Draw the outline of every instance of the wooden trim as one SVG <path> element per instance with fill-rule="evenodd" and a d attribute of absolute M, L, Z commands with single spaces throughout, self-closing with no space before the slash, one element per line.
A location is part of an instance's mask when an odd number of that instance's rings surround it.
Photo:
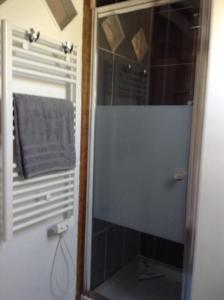
<path fill-rule="evenodd" d="M 81 299 L 81 294 L 83 291 L 84 259 L 85 235 L 85 227 L 86 205 L 86 198 L 87 176 L 88 149 L 89 111 L 90 87 L 90 79 L 91 57 L 91 45 L 92 23 L 92 13 L 91 9 L 92 5 L 92 0 L 85 0 L 84 3 L 83 37 L 82 66 L 82 111 L 81 134 L 81 142 L 80 183 L 80 198 L 79 209 L 78 232 L 78 240 L 77 263 L 77 277 L 76 300 Z"/>

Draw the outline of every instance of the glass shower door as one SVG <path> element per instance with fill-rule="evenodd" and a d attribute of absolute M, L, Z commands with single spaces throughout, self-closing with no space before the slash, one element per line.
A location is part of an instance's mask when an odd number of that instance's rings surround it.
<path fill-rule="evenodd" d="M 94 217 L 109 222 L 178 242 L 184 242 L 185 224 L 185 205 L 187 182 L 188 159 L 191 125 L 192 106 L 181 106 L 149 106 L 107 107 L 97 107 L 96 114 L 96 141 L 94 195 Z"/>
<path fill-rule="evenodd" d="M 134 258 L 147 252 L 145 248 L 146 239 L 151 239 L 158 244 L 162 241 L 178 246 L 181 253 L 179 262 L 174 262 L 178 268 L 182 267 L 183 250 L 185 239 L 185 217 L 189 151 L 191 134 L 195 65 L 197 45 L 198 1 L 191 0 L 178 2 L 100 18 L 98 22 L 98 58 L 97 99 L 95 117 L 94 165 L 93 188 L 93 238 L 92 261 L 92 289 L 109 278 Z M 172 300 L 180 299 L 180 290 Z M 152 246 L 154 252 L 159 250 L 150 244 L 150 251 Z M 137 300 L 150 299 L 142 297 Z"/>

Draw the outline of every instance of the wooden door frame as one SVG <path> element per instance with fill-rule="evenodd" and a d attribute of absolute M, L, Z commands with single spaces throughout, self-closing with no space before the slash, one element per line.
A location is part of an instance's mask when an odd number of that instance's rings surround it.
<path fill-rule="evenodd" d="M 87 178 L 88 150 L 88 140 L 89 122 L 89 118 L 90 84 L 91 60 L 91 49 L 92 27 L 92 9 L 94 5 L 95 0 L 83 0 L 83 37 L 82 60 L 82 109 L 81 113 L 82 117 L 81 124 L 81 129 L 80 170 L 80 192 L 79 209 L 78 230 L 77 263 L 77 270 L 76 293 L 75 300 L 81 299 L 81 295 L 83 291 L 84 265 L 85 239 L 85 230 L 86 208 L 86 200 Z"/>

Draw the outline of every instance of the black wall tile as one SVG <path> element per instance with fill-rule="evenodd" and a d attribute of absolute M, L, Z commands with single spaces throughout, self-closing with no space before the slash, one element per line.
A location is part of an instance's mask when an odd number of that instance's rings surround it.
<path fill-rule="evenodd" d="M 162 239 L 158 239 L 157 242 L 156 254 L 155 259 L 164 263 L 167 264 L 174 266 L 178 268 L 182 268 L 183 266 L 183 259 L 184 249 L 184 245 L 170 241 Z"/>
<path fill-rule="evenodd" d="M 165 83 L 165 67 L 161 66 L 163 67 L 151 67 L 149 70 L 149 79 L 150 77 L 149 84 L 149 89 L 148 104 L 151 105 L 160 105 L 164 104 Z"/>
<path fill-rule="evenodd" d="M 108 277 L 115 273 L 117 271 L 123 266 L 124 256 L 124 228 L 120 226 L 114 225 L 114 226 L 108 229 L 107 236 L 107 247 L 106 252 L 107 250 L 106 269 L 106 276 Z"/>
<path fill-rule="evenodd" d="M 187 64 L 189 65 L 181 65 L 167 66 L 166 69 L 165 95 L 164 103 L 167 105 L 186 105 L 190 102 L 193 102 L 193 93 L 192 76 L 194 72 L 192 69 L 195 67 L 191 64 Z"/>
<path fill-rule="evenodd" d="M 181 269 L 183 267 L 184 245 L 182 244 L 167 240 L 153 236 L 143 233 L 141 235 L 141 255 L 158 261 Z"/>
<path fill-rule="evenodd" d="M 91 280 L 91 288 L 93 289 L 100 284 L 105 281 L 105 265 L 106 261 L 105 257 L 106 253 L 106 232 L 103 233 L 96 236 L 93 236 L 92 243 L 92 261 Z"/>
<path fill-rule="evenodd" d="M 124 255 L 124 264 L 128 263 L 131 260 L 138 256 L 140 252 L 140 239 L 141 237 L 140 232 L 130 229 L 125 229 L 125 236 Z"/>
<path fill-rule="evenodd" d="M 142 233 L 141 236 L 141 245 L 140 252 L 142 256 L 150 258 L 155 258 L 156 244 L 157 238 L 154 236 L 148 234 Z"/>
<path fill-rule="evenodd" d="M 96 218 L 93 218 L 93 235 L 95 235 L 102 232 L 103 231 L 107 229 L 110 225 L 111 224 L 107 222 Z"/>
<path fill-rule="evenodd" d="M 123 227 L 113 224 L 94 218 L 93 221 L 93 231 L 92 254 L 92 274 L 91 285 L 93 289 L 100 284 L 129 262 L 131 260 L 135 258 L 140 252 L 141 233 L 134 230 Z"/>
<path fill-rule="evenodd" d="M 187 8 L 189 9 L 173 10 L 169 11 L 169 25 L 167 47 L 167 64 L 173 64 L 190 63 L 194 61 L 194 57 L 195 53 L 194 48 L 197 41 L 197 33 L 198 29 L 194 26 L 198 26 L 198 13 L 197 9 L 193 8 Z"/>
<path fill-rule="evenodd" d="M 150 65 L 162 65 L 166 64 L 166 52 L 167 46 L 168 26 L 168 11 L 163 11 L 164 7 L 163 9 L 157 8 L 153 10 L 154 15 L 153 18 L 152 29 L 151 46 L 151 50 Z"/>

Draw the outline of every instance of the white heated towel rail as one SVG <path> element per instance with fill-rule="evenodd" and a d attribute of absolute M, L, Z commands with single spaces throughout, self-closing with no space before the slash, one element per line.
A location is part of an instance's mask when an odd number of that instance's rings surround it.
<path fill-rule="evenodd" d="M 27 34 L 26 30 L 15 27 L 4 20 L 1 23 L 1 76 L 2 88 L 1 111 L 1 173 L 2 191 L 1 195 L 2 199 L 2 220 L 1 224 L 3 241 L 11 238 L 14 232 L 56 216 L 61 215 L 74 215 L 75 211 L 75 201 L 78 201 L 79 160 L 80 120 L 78 116 L 80 112 L 80 107 L 76 101 L 77 95 L 77 91 L 79 84 L 77 78 L 77 61 L 78 51 L 76 46 L 70 54 L 65 54 L 61 42 L 52 41 L 47 38 L 40 36 L 37 42 L 30 43 Z M 66 100 L 73 102 L 75 107 L 75 114 L 76 168 L 73 170 L 65 171 L 24 180 L 18 176 L 16 164 L 13 153 L 14 142 L 13 129 L 13 82 L 16 78 L 31 79 L 40 82 L 47 82 L 59 85 L 64 85 L 66 89 Z"/>

